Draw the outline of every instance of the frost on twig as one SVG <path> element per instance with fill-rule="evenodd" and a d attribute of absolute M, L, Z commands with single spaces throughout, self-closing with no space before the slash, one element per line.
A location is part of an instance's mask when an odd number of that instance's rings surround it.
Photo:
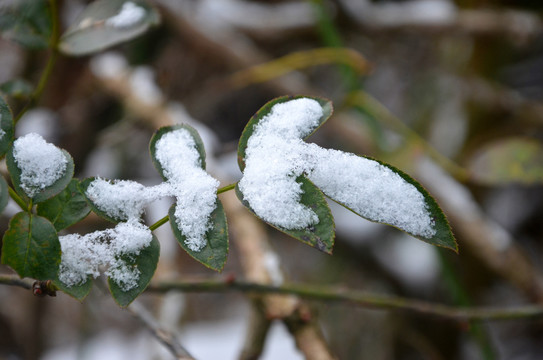
<path fill-rule="evenodd" d="M 321 189 L 329 197 L 351 209 L 358 214 L 370 220 L 389 224 L 416 236 L 431 238 L 436 234 L 435 224 L 424 196 L 418 189 L 389 167 L 383 165 L 376 161 L 340 151 L 324 149 L 314 144 L 307 144 L 302 140 L 320 126 L 320 120 L 323 115 L 323 109 L 317 100 L 307 98 L 297 99 L 275 104 L 267 114 L 260 119 L 248 140 L 245 152 L 245 167 L 243 177 L 239 183 L 239 188 L 245 199 L 258 216 L 269 223 L 287 229 L 302 229 L 318 223 L 318 218 L 314 211 L 300 202 L 302 193 L 301 186 L 296 180 L 299 176 L 305 176 Z"/>

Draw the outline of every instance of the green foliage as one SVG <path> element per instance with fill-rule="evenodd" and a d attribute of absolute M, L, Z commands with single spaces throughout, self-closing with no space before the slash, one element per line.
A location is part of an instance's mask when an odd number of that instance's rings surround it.
<path fill-rule="evenodd" d="M 62 36 L 60 40 L 59 48 L 64 54 L 79 56 L 91 54 L 105 49 L 112 46 L 131 40 L 144 33 L 151 27 L 160 23 L 160 17 L 158 12 L 146 2 L 142 0 L 98 0 L 89 4 Z M 120 13 L 125 3 L 129 2 L 144 10 L 145 13 L 142 18 L 126 26 L 115 26 L 107 21 Z"/>
<path fill-rule="evenodd" d="M 221 202 L 217 200 L 215 209 L 211 215 L 211 221 L 213 226 L 206 234 L 206 245 L 198 251 L 191 250 L 185 243 L 186 237 L 179 228 L 175 220 L 175 204 L 171 206 L 169 211 L 170 223 L 174 234 L 181 247 L 192 257 L 207 267 L 221 272 L 226 262 L 229 248 L 228 239 L 228 232 L 226 218 Z"/>
<path fill-rule="evenodd" d="M 434 228 L 436 232 L 431 238 L 428 238 L 414 234 L 400 228 L 399 229 L 418 239 L 428 243 L 434 245 L 450 249 L 456 252 L 459 250 L 455 239 L 453 235 L 449 224 L 443 212 L 435 200 L 426 190 L 422 185 L 405 173 L 398 169 L 390 165 L 374 159 L 370 159 L 392 170 L 406 181 L 416 187 L 419 192 L 424 196 L 424 199 L 431 217 L 434 222 Z M 364 217 L 357 213 L 344 204 L 332 198 L 331 199 L 359 216 Z"/>
<path fill-rule="evenodd" d="M 1 175 L 0 178 L 0 213 L 4 210 L 7 205 L 9 197 L 9 193 L 8 186 L 5 180 Z"/>
<path fill-rule="evenodd" d="M 2 136 L 0 136 L 0 156 L 5 155 L 8 150 L 10 144 L 13 140 L 14 134 L 14 128 L 13 119 L 11 111 L 9 107 L 2 97 L 0 97 L 0 128 L 3 132 Z"/>
<path fill-rule="evenodd" d="M 175 220 L 175 203 L 169 210 L 170 223 L 175 236 L 182 248 L 192 257 L 207 267 L 217 271 L 221 271 L 226 261 L 228 252 L 228 234 L 226 218 L 222 204 L 217 200 L 215 209 L 211 215 L 212 228 L 206 234 L 206 245 L 199 251 L 193 251 L 185 244 L 186 236 L 179 228 Z M 201 167 L 205 170 L 205 150 L 203 142 L 196 130 L 188 125 L 177 125 L 173 126 L 163 127 L 156 131 L 150 142 L 150 151 L 153 163 L 165 181 L 169 180 L 156 156 L 156 144 L 162 137 L 169 132 L 181 129 L 187 130 L 191 135 L 195 142 L 199 157 Z"/>
<path fill-rule="evenodd" d="M 535 184 L 543 182 L 543 146 L 540 141 L 534 139 L 519 137 L 512 137 L 492 142 L 478 150 L 469 161 L 468 169 L 470 170 L 471 179 L 483 184 L 494 185 L 513 183 L 518 183 L 528 185 Z"/>
<path fill-rule="evenodd" d="M 2 254 L 2 263 L 8 265 L 13 269 L 22 277 L 29 277 L 41 280 L 52 280 L 56 278 L 61 258 L 61 251 L 57 233 L 53 225 L 46 219 L 42 217 L 27 213 L 22 212 L 15 215 L 11 220 L 8 229 L 4 235 L 3 239 Z"/>
<path fill-rule="evenodd" d="M 89 275 L 84 283 L 76 285 L 69 287 L 64 284 L 58 279 L 53 281 L 54 285 L 62 291 L 67 294 L 79 301 L 83 301 L 90 292 L 93 284 L 92 277 Z"/>
<path fill-rule="evenodd" d="M 3 37 L 16 42 L 30 49 L 46 49 L 49 45 L 49 40 L 52 30 L 52 24 L 49 6 L 47 0 L 15 0 L 12 4 L 0 7 L 0 31 Z"/>
<path fill-rule="evenodd" d="M 25 80 L 21 79 L 14 79 L 0 84 L 0 92 L 4 93 L 4 94 L 12 96 L 16 98 L 26 98 L 30 96 L 34 90 L 32 84 Z"/>
<path fill-rule="evenodd" d="M 304 229 L 299 229 L 291 230 L 282 228 L 270 223 L 267 223 L 273 227 L 298 240 L 317 249 L 331 255 L 334 243 L 335 230 L 334 220 L 323 193 L 309 180 L 302 176 L 295 180 L 301 184 L 303 193 L 300 202 L 314 211 L 317 215 L 319 219 L 319 223 L 308 227 Z M 247 201 L 244 200 L 243 195 L 236 185 L 236 195 L 246 208 L 250 210 L 255 216 L 259 217 L 250 206 Z"/>
<path fill-rule="evenodd" d="M 54 197 L 39 204 L 37 208 L 37 214 L 50 220 L 54 225 L 57 231 L 61 230 L 79 222 L 89 214 L 90 208 L 84 196 L 79 189 L 79 180 L 75 179 L 72 179 L 67 188 Z"/>
<path fill-rule="evenodd" d="M 55 196 L 64 190 L 70 182 L 74 173 L 74 164 L 71 156 L 67 151 L 63 150 L 62 151 L 67 161 L 66 170 L 64 174 L 50 186 L 46 187 L 35 194 L 31 199 L 35 203 L 43 202 Z M 11 146 L 8 151 L 6 158 L 7 166 L 16 192 L 24 199 L 29 200 L 29 197 L 21 186 L 21 170 L 17 165 L 13 153 L 13 146 Z"/>
<path fill-rule="evenodd" d="M 126 307 L 137 297 L 144 291 L 149 284 L 153 276 L 156 269 L 160 253 L 160 246 L 158 241 L 154 235 L 152 241 L 148 247 L 141 250 L 139 254 L 133 258 L 125 257 L 127 263 L 138 268 L 140 272 L 137 287 L 125 291 L 116 283 L 110 278 L 108 278 L 108 284 L 112 295 L 116 302 L 122 307 Z"/>
<path fill-rule="evenodd" d="M 334 224 L 332 216 L 322 193 L 316 186 L 303 176 L 295 180 L 302 185 L 303 192 L 301 203 L 315 211 L 319 217 L 319 223 L 307 229 L 299 230 L 287 230 L 269 223 L 273 227 L 303 242 L 328 253 L 332 252 L 334 233 Z M 407 182 L 413 185 L 423 196 L 433 222 L 436 232 L 432 239 L 410 233 L 410 235 L 431 244 L 445 247 L 457 252 L 457 245 L 445 216 L 437 203 L 419 183 L 403 172 L 387 164 L 378 162 L 398 175 Z M 268 115 L 276 104 L 287 102 L 304 96 L 285 96 L 273 100 L 264 105 L 251 119 L 245 128 L 240 139 L 238 147 L 238 163 L 242 171 L 244 170 L 247 145 L 250 138 L 260 121 Z M 323 110 L 323 114 L 319 121 L 319 125 L 306 139 L 316 131 L 331 115 L 333 111 L 331 102 L 327 100 L 313 97 L 304 97 L 318 101 Z M 236 195 L 249 210 L 254 213 L 250 206 L 245 200 L 240 190 L 236 186 Z M 344 204 L 338 201 L 336 202 L 361 216 Z M 337 201 L 332 196 L 331 200 Z M 337 179 L 339 183 L 343 179 Z"/>

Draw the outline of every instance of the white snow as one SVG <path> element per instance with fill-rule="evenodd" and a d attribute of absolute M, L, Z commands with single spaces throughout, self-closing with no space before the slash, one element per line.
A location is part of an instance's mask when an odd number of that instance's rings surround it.
<path fill-rule="evenodd" d="M 111 217 L 125 221 L 139 219 L 148 203 L 167 196 L 176 196 L 175 220 L 178 227 L 186 238 L 185 243 L 192 251 L 199 251 L 206 245 L 205 234 L 212 226 L 210 219 L 211 214 L 216 208 L 218 181 L 201 168 L 201 162 L 195 141 L 189 131 L 182 128 L 164 134 L 156 144 L 156 158 L 161 165 L 165 175 L 168 180 L 164 183 L 151 187 L 146 187 L 134 181 L 123 180 L 112 182 L 98 178 L 92 182 L 86 190 L 86 194 L 97 207 Z"/>
<path fill-rule="evenodd" d="M 324 149 L 314 144 L 306 144 L 302 138 L 308 135 L 318 126 L 323 110 L 317 101 L 305 97 L 275 105 L 267 115 L 257 125 L 248 141 L 245 160 L 246 166 L 243 177 L 239 183 L 239 188 L 255 213 L 264 220 L 278 226 L 288 229 L 300 229 L 319 222 L 315 213 L 300 202 L 302 191 L 299 184 L 295 181 L 298 176 L 305 175 L 328 196 L 344 204 L 369 220 L 390 224 L 412 234 L 429 238 L 435 234 L 434 223 L 430 216 L 424 197 L 418 190 L 393 171 L 375 161 L 340 151 Z"/>
<path fill-rule="evenodd" d="M 21 183 L 21 187 L 29 197 L 32 197 L 45 188 L 50 186 L 62 177 L 66 171 L 68 160 L 62 151 L 52 144 L 48 143 L 38 134 L 32 133 L 17 139 L 14 143 L 13 153 L 15 162 L 21 173 L 20 179 Z"/>
<path fill-rule="evenodd" d="M 186 238 L 185 243 L 193 251 L 200 251 L 206 245 L 205 234 L 212 226 L 210 219 L 211 213 L 215 210 L 217 198 L 216 192 L 219 185 L 218 181 L 212 177 L 201 168 L 201 163 L 194 139 L 188 130 L 182 128 L 165 134 L 156 144 L 156 159 L 161 165 L 171 187 L 171 193 L 176 197 L 175 220 L 178 227 Z"/>
<path fill-rule="evenodd" d="M 125 3 L 124 3 L 119 13 L 112 17 L 106 20 L 106 25 L 112 26 L 116 28 L 126 28 L 131 27 L 135 25 L 141 21 L 145 16 L 146 12 L 144 8 L 137 5 L 130 1 Z"/>
<path fill-rule="evenodd" d="M 303 142 L 300 138 L 307 136 L 319 125 L 319 120 L 323 113 L 320 104 L 314 100 L 302 98 L 274 105 L 269 114 L 262 119 L 256 127 L 248 142 L 245 161 L 246 165 L 243 176 L 239 183 L 239 188 L 255 213 L 264 220 L 278 226 L 288 229 L 300 229 L 318 223 L 319 219 L 311 209 L 300 203 L 302 192 L 301 185 L 295 181 L 298 176 L 302 175 L 307 165 Z"/>
<path fill-rule="evenodd" d="M 111 217 L 125 221 L 134 218 L 139 218 L 142 214 L 147 203 L 167 195 L 169 192 L 167 187 L 163 185 L 159 185 L 154 187 L 147 187 L 134 181 L 126 180 L 118 180 L 111 182 L 97 177 L 89 186 L 86 191 L 87 196 L 99 209 L 103 211 Z"/>
<path fill-rule="evenodd" d="M 117 224 L 116 228 L 98 231 L 84 235 L 72 234 L 59 237 L 62 253 L 59 275 L 59 280 L 69 287 L 83 284 L 89 275 L 95 278 L 100 275 L 100 266 L 106 267 L 105 274 L 111 278 L 123 291 L 127 291 L 137 286 L 140 272 L 138 268 L 131 265 L 120 257 L 126 255 L 131 259 L 139 254 L 141 250 L 149 246 L 152 240 L 152 234 L 149 228 L 135 220 Z"/>

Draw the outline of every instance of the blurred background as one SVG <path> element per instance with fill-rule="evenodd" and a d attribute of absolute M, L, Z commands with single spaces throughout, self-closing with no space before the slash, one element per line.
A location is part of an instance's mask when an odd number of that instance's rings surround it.
<path fill-rule="evenodd" d="M 221 195 L 231 229 L 229 258 L 222 276 L 204 268 L 181 250 L 167 225 L 156 231 L 161 243 L 161 256 L 155 280 L 212 279 L 228 276 L 264 283 L 297 282 L 394 295 L 456 306 L 514 306 L 543 301 L 543 4 L 534 0 L 420 0 L 398 1 L 365 0 L 263 1 L 235 0 L 151 0 L 162 21 L 138 38 L 90 56 L 59 56 L 41 98 L 18 123 L 16 137 L 33 131 L 68 151 L 74 158 L 77 178 L 96 176 L 113 179 L 132 179 L 151 186 L 162 182 L 148 155 L 148 142 L 159 126 L 185 121 L 198 129 L 206 145 L 208 171 L 225 185 L 240 180 L 236 157 L 237 142 L 249 118 L 269 100 L 282 95 L 298 94 L 322 96 L 334 101 L 335 115 L 309 140 L 319 145 L 373 157 L 398 167 L 422 183 L 436 199 L 448 217 L 459 245 L 459 254 L 433 247 L 390 227 L 366 221 L 331 202 L 336 224 L 336 244 L 330 257 L 248 217 L 231 192 Z M 319 327 L 331 354 L 340 359 L 540 359 L 543 355 L 543 322 L 541 318 L 472 322 L 459 322 L 416 313 L 368 309 L 347 304 L 309 301 L 303 303 Z M 0 285 L 0 359 L 170 359 L 174 358 L 128 311 L 119 309 L 99 281 L 83 304 L 59 292 L 57 297 L 34 298 L 28 290 Z M 238 359 L 254 332 L 254 319 L 270 317 L 276 304 L 238 293 L 206 294 L 173 292 L 162 294 L 147 292 L 138 299 L 163 327 L 175 333 L 182 345 L 197 359 Z M 49 57 L 47 50 L 28 49 L 5 36 L 0 39 L 0 82 L 15 115 L 24 107 L 27 88 L 38 82 Z M 273 321 L 264 344 L 263 359 L 301 359 L 309 355 L 296 348 L 295 339 L 285 322 Z M 58 0 L 61 32 L 73 24 L 89 1 Z M 68 232 L 85 233 L 112 225 L 92 214 Z M 145 213 L 147 225 L 165 216 L 171 201 L 154 202 Z M 18 206 L 11 203 L 0 217 L 0 228 L 3 233 Z M 0 10 L 16 2 L 0 0 Z M 7 87 L 16 78 L 19 91 Z M 254 242 L 262 245 L 258 251 L 249 249 Z M 1 274 L 13 273 L 2 264 Z"/>

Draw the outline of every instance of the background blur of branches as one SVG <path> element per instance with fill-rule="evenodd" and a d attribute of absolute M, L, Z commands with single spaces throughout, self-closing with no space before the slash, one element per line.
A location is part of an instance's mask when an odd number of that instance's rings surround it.
<path fill-rule="evenodd" d="M 221 278 L 229 276 L 259 283 L 302 282 L 390 294 L 456 306 L 504 306 L 543 302 L 543 69 L 543 7 L 539 1 L 435 0 L 391 1 L 349 0 L 280 1 L 214 0 L 154 0 L 163 23 L 140 38 L 113 49 L 116 55 L 74 58 L 60 56 L 37 106 L 27 112 L 18 125 L 18 135 L 35 131 L 69 151 L 75 159 L 77 177 L 98 176 L 157 184 L 160 180 L 151 163 L 146 146 L 155 128 L 179 121 L 194 123 L 206 143 L 209 171 L 227 185 L 240 177 L 236 161 L 237 141 L 246 122 L 266 101 L 284 94 L 322 95 L 334 101 L 335 114 L 311 140 L 329 147 L 376 157 L 408 172 L 434 195 L 447 215 L 459 243 L 460 255 L 446 253 L 386 226 L 370 223 L 331 203 L 336 219 L 337 237 L 333 257 L 319 252 L 256 222 L 229 193 L 222 195 L 231 231 L 230 255 Z M 312 352 L 303 348 L 293 315 L 317 321 L 330 350 L 316 350 L 325 359 L 327 351 L 342 359 L 539 359 L 543 353 L 543 323 L 541 318 L 500 321 L 454 321 L 420 314 L 366 309 L 346 304 L 309 301 L 301 304 L 299 298 L 232 294 L 168 292 L 162 295 L 149 292 L 140 299 L 164 327 L 178 334 L 181 342 L 197 359 L 251 358 L 266 337 L 264 358 L 297 359 Z M 55 298 L 33 298 L 27 291 L 13 287 L 0 286 L 0 359 L 106 359 L 171 358 L 126 311 L 121 311 L 97 284 L 83 305 L 61 293 Z M 166 225 L 158 230 L 162 253 L 155 280 L 215 278 L 219 276 L 190 259 L 177 245 Z M 46 51 L 29 51 L 0 38 L 0 84 L 16 77 L 36 84 L 47 61 Z M 59 1 L 61 28 L 65 29 L 87 2 L 80 0 Z M 92 214 L 72 231 L 84 233 L 109 225 Z M 167 213 L 168 201 L 155 203 L 146 213 L 149 225 Z M 2 233 L 16 209 L 11 206 L 0 219 Z M 14 96 L 8 98 L 16 115 L 25 102 Z M 282 323 L 273 323 L 266 338 L 270 317 L 287 319 Z M 302 349 L 297 351 L 288 328 Z"/>

